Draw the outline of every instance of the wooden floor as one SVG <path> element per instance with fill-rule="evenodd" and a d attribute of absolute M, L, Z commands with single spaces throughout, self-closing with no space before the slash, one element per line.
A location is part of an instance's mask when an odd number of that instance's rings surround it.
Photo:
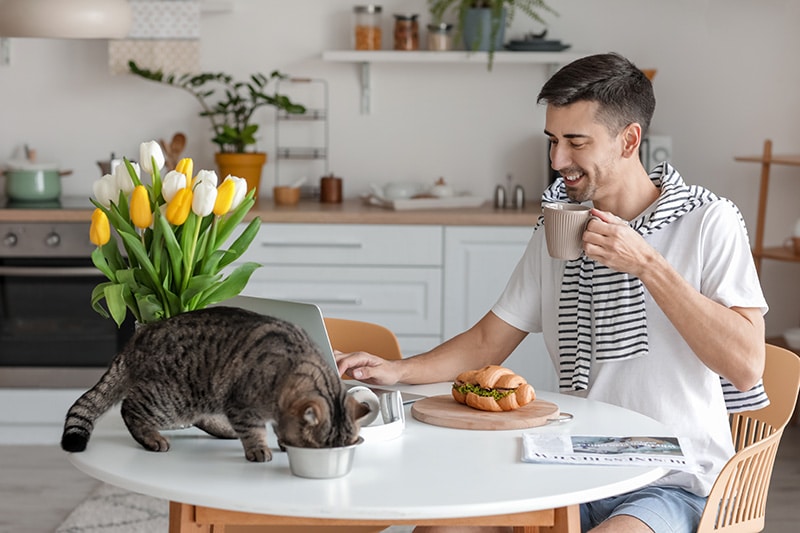
<path fill-rule="evenodd" d="M 36 445 L 2 445 L 0 449 L 0 533 L 50 533 L 64 520 L 71 510 L 81 502 L 99 483 L 76 469 L 67 461 L 66 454 L 54 446 Z M 800 425 L 787 428 L 780 446 L 769 497 L 765 532 L 770 533 L 796 533 L 800 519 L 800 429 Z"/>

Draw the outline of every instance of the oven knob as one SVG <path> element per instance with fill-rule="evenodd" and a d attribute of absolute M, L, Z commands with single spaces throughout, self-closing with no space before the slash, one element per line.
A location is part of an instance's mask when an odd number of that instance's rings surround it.
<path fill-rule="evenodd" d="M 9 247 L 11 247 L 16 246 L 18 242 L 18 238 L 16 234 L 12 233 L 7 233 L 4 238 L 4 244 Z"/>
<path fill-rule="evenodd" d="M 55 232 L 48 234 L 45 238 L 45 244 L 50 247 L 55 247 L 59 245 L 61 241 L 61 240 L 60 236 L 56 233 Z"/>

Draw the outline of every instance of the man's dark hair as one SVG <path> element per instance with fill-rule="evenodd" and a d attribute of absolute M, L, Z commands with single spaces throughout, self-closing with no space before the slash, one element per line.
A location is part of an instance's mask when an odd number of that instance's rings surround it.
<path fill-rule="evenodd" d="M 643 137 L 647 133 L 655 107 L 655 100 L 652 85 L 643 72 L 627 59 L 616 53 L 610 53 L 588 56 L 577 60 L 563 67 L 546 82 L 537 98 L 537 102 L 559 107 L 566 106 L 579 101 L 592 101 L 600 103 L 596 119 L 607 127 L 612 134 L 616 134 L 629 124 L 636 122 L 641 125 Z"/>

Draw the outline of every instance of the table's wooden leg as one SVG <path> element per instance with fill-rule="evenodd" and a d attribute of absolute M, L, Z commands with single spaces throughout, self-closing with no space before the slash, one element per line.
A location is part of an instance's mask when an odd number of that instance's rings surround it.
<path fill-rule="evenodd" d="M 195 519 L 195 515 L 196 507 L 193 505 L 185 504 L 178 502 L 170 502 L 169 513 L 169 533 L 225 533 L 225 525 L 219 525 L 198 524 Z"/>
<path fill-rule="evenodd" d="M 581 533 L 580 520 L 580 512 L 579 505 L 572 505 L 570 506 L 555 509 L 554 525 L 551 527 L 541 526 L 538 532 L 545 533 Z"/>

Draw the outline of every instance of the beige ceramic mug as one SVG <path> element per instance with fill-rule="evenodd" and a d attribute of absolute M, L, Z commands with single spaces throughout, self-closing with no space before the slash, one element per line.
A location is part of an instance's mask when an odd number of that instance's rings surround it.
<path fill-rule="evenodd" d="M 579 258 L 583 249 L 582 235 L 590 218 L 590 207 L 582 205 L 556 202 L 552 203 L 543 203 L 545 235 L 549 255 L 554 258 L 566 260 L 573 260 Z"/>

